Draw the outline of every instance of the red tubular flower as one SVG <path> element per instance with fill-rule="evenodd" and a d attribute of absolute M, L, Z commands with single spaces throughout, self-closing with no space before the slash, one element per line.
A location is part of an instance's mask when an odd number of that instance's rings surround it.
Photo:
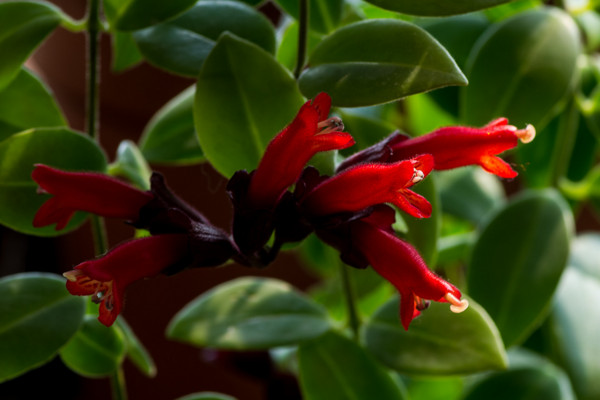
<path fill-rule="evenodd" d="M 283 129 L 268 145 L 257 169 L 252 177 L 248 191 L 248 198 L 254 207 L 267 209 L 273 207 L 287 188 L 297 180 L 306 164 L 315 154 L 319 152 L 346 148 L 354 144 L 354 139 L 347 133 L 342 131 L 344 127 L 340 119 L 336 117 L 327 119 L 331 105 L 331 98 L 325 93 L 319 93 L 313 101 L 307 101 L 301 108 L 292 123 Z"/>
<path fill-rule="evenodd" d="M 100 304 L 98 321 L 107 326 L 111 326 L 122 309 L 124 292 L 127 286 L 134 282 L 143 278 L 155 276 L 163 270 L 177 263 L 186 257 L 188 253 L 188 236 L 183 234 L 167 234 L 138 239 L 127 242 L 115 248 L 102 257 L 94 260 L 84 262 L 78 265 L 74 269 L 63 274 L 67 279 L 67 290 L 74 295 L 92 295 L 92 301 Z"/>
<path fill-rule="evenodd" d="M 384 203 L 392 203 L 412 216 L 420 218 L 431 216 L 431 205 L 425 198 L 408 189 L 413 185 L 419 182 L 432 171 L 434 161 L 432 155 L 424 154 L 413 159 L 387 164 L 361 164 L 348 169 L 326 180 L 314 188 L 302 201 L 302 207 L 316 215 L 325 215 L 343 212 L 355 212 L 374 205 Z"/>
<path fill-rule="evenodd" d="M 74 213 L 79 210 L 93 213 L 102 216 L 133 220 L 137 219 L 140 208 L 149 202 L 154 196 L 150 193 L 141 191 L 118 180 L 100 173 L 76 172 L 66 172 L 37 163 L 32 174 L 33 180 L 37 182 L 41 193 L 48 193 L 54 196 L 45 202 L 36 213 L 33 222 L 33 227 L 40 227 L 56 223 L 56 230 L 63 229 L 67 224 Z"/>
<path fill-rule="evenodd" d="M 489 172 L 504 178 L 513 178 L 517 176 L 517 172 L 512 169 L 510 165 L 496 155 L 517 146 L 519 139 L 526 144 L 535 138 L 535 128 L 530 124 L 524 129 L 518 130 L 515 126 L 509 125 L 507 118 L 498 118 L 482 128 L 475 128 L 458 126 L 441 128 L 423 136 L 399 141 L 391 146 L 393 152 L 392 160 L 398 160 L 412 157 L 417 154 L 428 153 L 433 155 L 435 162 L 434 169 L 439 170 L 445 170 L 468 165 L 479 165 Z"/>
<path fill-rule="evenodd" d="M 465 310 L 468 306 L 468 300 L 460 300 L 462 294 L 456 287 L 440 278 L 428 268 L 416 249 L 392 234 L 366 222 L 358 221 L 353 225 L 352 234 L 353 242 L 362 253 L 376 272 L 395 286 L 401 295 L 400 318 L 403 326 L 407 331 L 411 321 L 427 306 L 426 300 L 451 303 L 451 311 L 459 313 Z"/>
<path fill-rule="evenodd" d="M 434 158 L 434 170 L 445 170 L 470 165 L 479 165 L 489 172 L 504 178 L 514 178 L 518 174 L 508 164 L 496 155 L 515 147 L 520 139 L 524 144 L 533 140 L 535 136 L 535 129 L 531 124 L 520 130 L 509 124 L 507 118 L 498 118 L 482 128 L 455 126 L 441 128 L 423 136 L 413 138 L 395 133 L 385 140 L 352 156 L 342 163 L 337 170 L 342 170 L 357 164 L 367 162 L 392 162 L 411 158 L 421 154 L 431 154 Z"/>

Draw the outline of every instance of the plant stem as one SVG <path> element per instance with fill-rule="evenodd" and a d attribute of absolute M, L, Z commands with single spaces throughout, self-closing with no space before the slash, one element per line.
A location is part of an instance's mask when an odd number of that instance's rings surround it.
<path fill-rule="evenodd" d="M 112 398 L 115 400 L 127 400 L 127 395 L 125 382 L 123 370 L 120 365 L 115 372 L 111 375 L 110 380 L 111 380 Z"/>
<path fill-rule="evenodd" d="M 88 6 L 87 23 L 87 91 L 86 114 L 86 129 L 89 136 L 99 142 L 98 136 L 98 101 L 99 97 L 98 93 L 99 79 L 99 44 L 101 25 L 99 17 L 100 9 L 100 0 L 89 0 Z"/>
<path fill-rule="evenodd" d="M 356 306 L 354 291 L 352 287 L 351 280 L 349 273 L 348 266 L 341 262 L 339 264 L 340 268 L 340 272 L 342 280 L 342 290 L 346 301 L 346 305 L 348 314 L 348 322 L 352 331 L 354 341 L 358 341 L 359 335 L 360 322 L 357 311 Z"/>
<path fill-rule="evenodd" d="M 307 42 L 307 34 L 308 30 L 307 26 L 308 22 L 308 0 L 300 0 L 299 5 L 299 19 L 298 42 L 297 61 L 296 66 L 294 72 L 294 76 L 297 80 L 303 68 L 305 59 Z"/>

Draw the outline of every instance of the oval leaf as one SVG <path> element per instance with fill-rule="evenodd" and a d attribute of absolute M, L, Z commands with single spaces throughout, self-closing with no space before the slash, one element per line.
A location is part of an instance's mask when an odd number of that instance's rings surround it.
<path fill-rule="evenodd" d="M 389 374 L 379 365 L 360 347 L 353 341 L 337 333 L 330 332 L 315 340 L 304 343 L 299 346 L 298 357 L 300 376 L 303 398 L 307 400 L 367 400 L 371 399 L 384 400 L 401 400 L 406 398 Z"/>
<path fill-rule="evenodd" d="M 13 378 L 52 359 L 61 347 L 75 334 L 83 319 L 85 311 L 85 302 L 83 298 L 71 296 L 65 288 L 65 280 L 55 275 L 38 273 L 30 273 L 9 276 L 0 280 L 0 382 Z"/>
<path fill-rule="evenodd" d="M 168 337 L 199 346 L 206 346 L 227 349 L 263 349 L 279 346 L 290 345 L 319 336 L 331 328 L 325 310 L 298 292 L 285 282 L 261 278 L 240 278 L 218 286 L 200 296 L 183 308 L 172 320 L 167 330 Z"/>
<path fill-rule="evenodd" d="M 503 116 L 509 118 L 514 125 L 534 124 L 539 130 L 555 114 L 575 80 L 576 62 L 581 50 L 579 35 L 577 28 L 571 17 L 556 8 L 551 7 L 519 14 L 502 22 L 482 36 L 468 62 L 467 73 L 469 80 L 469 86 L 463 90 L 461 98 L 461 115 L 464 121 L 473 125 L 483 125 L 495 118 Z"/>
<path fill-rule="evenodd" d="M 471 373 L 491 369 L 501 369 L 506 367 L 507 363 L 505 351 L 499 334 L 494 324 L 482 307 L 471 301 L 468 310 L 456 315 L 450 311 L 447 304 L 433 302 L 423 314 L 413 321 L 408 331 L 404 330 L 398 318 L 399 303 L 397 298 L 390 301 L 380 308 L 364 326 L 363 333 L 363 341 L 367 349 L 385 365 L 403 373 L 422 375 L 446 375 Z"/>
<path fill-rule="evenodd" d="M 466 79 L 450 55 L 434 38 L 421 28 L 406 22 L 397 20 L 369 20 L 349 25 L 338 30 L 323 40 L 315 49 L 309 59 L 309 67 L 302 74 L 299 81 L 301 91 L 308 97 L 312 97 L 322 90 L 331 95 L 334 105 L 351 107 L 364 106 L 383 103 L 399 99 L 408 95 L 451 85 L 466 85 Z"/>
<path fill-rule="evenodd" d="M 145 158 L 150 162 L 172 164 L 191 164 L 203 161 L 204 157 L 200 147 L 194 126 L 193 108 L 195 92 L 195 86 L 191 86 L 171 100 L 156 113 L 147 125 L 141 138 L 139 146 Z"/>
<path fill-rule="evenodd" d="M 61 23 L 62 15 L 58 8 L 45 2 L 2 2 L 0 6 L 0 52 L 2 59 L 0 66 L 0 90 L 4 87 L 18 75 L 22 65 L 29 56 L 44 39 L 50 33 Z"/>
<path fill-rule="evenodd" d="M 128 31 L 141 29 L 160 23 L 176 16 L 193 6 L 197 0 L 171 0 L 167 1 L 161 0 L 105 0 L 104 5 L 107 18 L 114 29 L 122 31 Z"/>
<path fill-rule="evenodd" d="M 275 32 L 269 20 L 250 6 L 234 1 L 222 0 L 218 1 L 201 1 L 188 11 L 175 19 L 140 31 L 136 31 L 133 35 L 142 54 L 149 62 L 168 71 L 187 76 L 193 77 L 197 76 L 204 61 L 214 46 L 217 39 L 223 32 L 227 31 L 256 44 L 265 50 L 273 54 L 275 50 Z"/>
<path fill-rule="evenodd" d="M 31 178 L 31 173 L 36 163 L 41 163 L 62 169 L 71 170 L 98 171 L 102 172 L 106 170 L 106 160 L 104 154 L 94 141 L 83 135 L 65 128 L 55 128 L 51 129 L 33 129 L 14 135 L 0 143 L 0 159 L 2 163 L 0 170 L 0 223 L 20 232 L 40 236 L 54 236 L 74 229 L 82 223 L 86 215 L 78 212 L 64 230 L 58 232 L 51 226 L 40 228 L 33 228 L 32 223 L 33 217 L 39 208 L 50 196 L 36 194 L 37 185 Z"/>
<path fill-rule="evenodd" d="M 135 334 L 127 322 L 121 316 L 115 321 L 124 338 L 126 347 L 126 355 L 138 369 L 148 377 L 155 377 L 157 372 L 155 364 L 151 356 Z"/>
<path fill-rule="evenodd" d="M 502 185 L 496 177 L 484 171 L 478 167 L 467 167 L 448 171 L 438 172 L 440 179 L 438 179 L 442 206 L 443 211 L 468 220 L 476 224 L 480 224 L 486 216 L 494 209 L 501 206 L 505 203 L 506 196 Z"/>
<path fill-rule="evenodd" d="M 443 16 L 461 14 L 479 10 L 491 7 L 511 1 L 512 0 L 455 0 L 451 1 L 427 0 L 364 0 L 369 3 L 385 9 L 406 14 L 425 16 Z"/>
<path fill-rule="evenodd" d="M 291 75 L 271 55 L 255 45 L 225 32 L 205 62 L 198 78 L 194 108 L 195 125 L 200 144 L 207 158 L 216 170 L 226 177 L 230 177 L 238 170 L 245 169 L 249 171 L 255 169 L 268 143 L 286 124 L 290 122 L 302 104 L 303 100 Z"/>
<path fill-rule="evenodd" d="M 60 352 L 61 360 L 72 370 L 81 375 L 89 377 L 101 377 L 110 375 L 115 372 L 122 362 L 125 355 L 125 340 L 123 335 L 119 329 L 115 326 L 108 328 L 100 323 L 95 315 L 86 315 L 83 323 L 80 329 Z"/>
<path fill-rule="evenodd" d="M 600 344 L 597 339 L 600 335 L 600 310 L 597 306 L 600 300 L 600 234 L 586 234 L 574 239 L 569 265 L 562 278 L 554 301 L 552 315 L 550 322 L 551 329 L 561 362 L 569 374 L 579 400 L 591 400 L 600 398 L 600 366 L 598 362 L 598 356 L 600 352 Z"/>
<path fill-rule="evenodd" d="M 33 74 L 25 69 L 21 69 L 15 79 L 2 90 L 0 92 L 0 141 L 15 133 L 34 127 L 48 127 L 65 126 L 67 124 L 57 104 L 49 91 L 39 79 Z"/>
<path fill-rule="evenodd" d="M 573 229 L 572 215 L 568 206 L 558 193 L 552 190 L 525 192 L 494 216 L 484 229 L 475 245 L 468 270 L 468 280 L 469 294 L 482 305 L 494 320 L 500 331 L 507 347 L 525 339 L 540 322 L 544 316 L 563 270 L 566 266 L 570 239 Z"/>
<path fill-rule="evenodd" d="M 142 190 L 150 190 L 150 179 L 152 172 L 141 152 L 133 142 L 128 140 L 124 140 L 119 145 L 115 162 L 109 166 L 109 174 L 115 176 L 120 176 L 125 178 Z"/>

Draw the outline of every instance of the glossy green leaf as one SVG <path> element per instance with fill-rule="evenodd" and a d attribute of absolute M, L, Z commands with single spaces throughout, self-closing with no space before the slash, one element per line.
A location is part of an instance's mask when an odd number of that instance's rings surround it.
<path fill-rule="evenodd" d="M 340 24 L 344 9 L 344 0 L 329 0 L 325 1 L 319 0 L 308 0 L 308 19 L 310 29 L 318 32 L 324 34 L 331 32 Z M 297 20 L 299 16 L 299 1 L 295 0 L 276 0 L 279 5 L 290 15 Z"/>
<path fill-rule="evenodd" d="M 509 118 L 511 123 L 518 126 L 530 123 L 541 129 L 560 108 L 567 94 L 575 82 L 576 64 L 581 49 L 578 29 L 570 16 L 556 8 L 544 8 L 523 13 L 502 22 L 482 36 L 475 50 L 471 54 L 466 70 L 469 78 L 469 86 L 463 90 L 461 98 L 461 115 L 464 121 L 473 125 L 483 125 L 495 118 L 502 116 Z"/>
<path fill-rule="evenodd" d="M 468 167 L 448 171 L 438 172 L 438 183 L 443 211 L 468 220 L 476 224 L 480 224 L 484 218 L 492 210 L 503 205 L 506 198 L 502 185 L 495 176 L 484 171 L 478 167 Z"/>
<path fill-rule="evenodd" d="M 152 172 L 142 154 L 133 141 L 125 140 L 118 145 L 116 161 L 109 166 L 109 174 L 115 176 L 120 176 L 125 178 L 142 190 L 150 190 L 150 179 Z"/>
<path fill-rule="evenodd" d="M 468 280 L 469 294 L 485 308 L 495 322 L 507 347 L 523 340 L 539 325 L 545 315 L 561 275 L 566 265 L 570 240 L 573 230 L 573 218 L 570 210 L 564 199 L 555 191 L 550 189 L 543 191 L 529 191 L 522 194 L 497 213 L 484 228 L 479 239 L 475 245 L 468 270 Z"/>
<path fill-rule="evenodd" d="M 191 164 L 203 161 L 204 157 L 200 147 L 194 126 L 193 108 L 195 92 L 195 86 L 191 86 L 175 97 L 161 108 L 153 117 L 147 125 L 141 138 L 139 146 L 145 158 L 150 162 L 170 164 Z"/>
<path fill-rule="evenodd" d="M 152 358 L 146 349 L 135 334 L 127 322 L 120 316 L 116 321 L 117 326 L 123 335 L 126 348 L 126 355 L 140 371 L 149 377 L 155 377 L 157 372 L 156 367 Z"/>
<path fill-rule="evenodd" d="M 198 392 L 200 393 L 195 393 L 184 396 L 177 399 L 178 400 L 236 400 L 235 398 L 224 394 L 212 392 Z"/>
<path fill-rule="evenodd" d="M 337 30 L 318 45 L 309 57 L 309 67 L 303 71 L 299 81 L 300 88 L 307 97 L 312 97 L 322 90 L 332 95 L 333 105 L 345 107 L 367 106 L 396 100 L 409 95 L 451 85 L 466 85 L 466 79 L 446 50 L 431 36 L 424 30 L 407 22 L 396 20 L 369 20 L 348 25 Z"/>
<path fill-rule="evenodd" d="M 300 374 L 300 382 L 304 399 L 309 400 L 367 400 L 371 399 L 384 400 L 401 400 L 405 398 L 388 373 L 379 365 L 355 342 L 338 333 L 330 332 L 317 339 L 301 344 L 298 351 L 298 358 Z"/>
<path fill-rule="evenodd" d="M 33 129 L 16 134 L 0 143 L 0 223 L 20 232 L 40 236 L 52 236 L 72 230 L 81 224 L 85 218 L 85 214 L 76 214 L 64 230 L 57 232 L 53 226 L 41 228 L 33 228 L 32 223 L 33 217 L 41 205 L 48 199 L 50 195 L 40 195 L 36 193 L 37 185 L 31 178 L 31 173 L 36 163 L 46 164 L 58 168 L 69 170 L 98 171 L 102 172 L 106 170 L 106 159 L 101 149 L 90 139 L 83 135 L 65 128 L 53 128 L 51 129 Z"/>
<path fill-rule="evenodd" d="M 65 126 L 67 124 L 58 106 L 48 88 L 33 74 L 25 69 L 22 69 L 13 81 L 0 91 L 0 141 L 13 134 L 32 127 L 46 127 Z"/>
<path fill-rule="evenodd" d="M 570 377 L 579 400 L 592 400 L 600 397 L 600 365 L 597 358 L 600 353 L 600 343 L 597 339 L 600 335 L 600 311 L 597 306 L 600 301 L 600 235 L 593 233 L 578 236 L 573 242 L 569 265 L 562 278 L 554 301 L 550 325 L 559 358 Z"/>
<path fill-rule="evenodd" d="M 411 400 L 458 400 L 462 398 L 462 393 L 464 384 L 462 379 L 459 377 L 422 377 L 412 378 L 412 376 L 407 385 L 407 389 Z"/>
<path fill-rule="evenodd" d="M 452 17 L 433 19 L 426 19 L 420 26 L 433 36 L 447 49 L 461 69 L 465 67 L 468 57 L 477 41 L 483 33 L 490 25 L 489 20 L 480 12 Z M 456 117 L 459 115 L 459 87 L 447 87 L 433 91 L 428 94 L 439 105 L 447 112 Z M 428 114 L 429 118 L 433 118 L 433 114 Z"/>
<path fill-rule="evenodd" d="M 402 373 L 421 375 L 449 375 L 470 373 L 492 369 L 501 369 L 506 367 L 506 356 L 499 333 L 484 309 L 474 302 L 463 313 L 455 314 L 450 311 L 447 303 L 432 303 L 429 308 L 413 321 L 406 332 L 399 321 L 399 303 L 396 297 L 380 308 L 364 326 L 362 340 L 368 350 L 383 364 Z"/>
<path fill-rule="evenodd" d="M 124 359 L 126 348 L 124 336 L 119 329 L 115 326 L 108 328 L 100 323 L 97 319 L 97 316 L 88 314 L 85 317 L 81 328 L 61 350 L 60 355 L 62 360 L 65 365 L 78 374 L 88 377 L 98 377 L 109 376 L 117 370 Z"/>
<path fill-rule="evenodd" d="M 139 50 L 131 33 L 127 32 L 113 32 L 111 36 L 113 53 L 111 69 L 119 72 L 133 67 L 143 61 L 143 57 Z"/>
<path fill-rule="evenodd" d="M 432 204 L 432 213 L 430 217 L 420 219 L 407 215 L 403 215 L 404 221 L 407 225 L 409 229 L 407 235 L 407 240 L 415 246 L 427 264 L 432 267 L 436 264 L 437 258 L 437 240 L 440 233 L 441 221 L 441 211 L 439 195 L 436 189 L 435 178 L 431 175 L 423 181 L 411 188 L 426 198 Z"/>
<path fill-rule="evenodd" d="M 303 102 L 295 82 L 289 72 L 284 68 L 267 52 L 253 44 L 229 34 L 224 33 L 205 62 L 198 78 L 194 108 L 195 125 L 200 144 L 208 161 L 224 176 L 229 177 L 237 170 L 245 169 L 249 171 L 255 169 L 269 141 L 286 125 L 291 122 Z"/>
<path fill-rule="evenodd" d="M 193 77 L 197 76 L 206 58 L 214 46 L 219 36 L 226 31 L 254 43 L 270 53 L 275 53 L 275 34 L 274 29 L 268 19 L 253 8 L 240 2 L 221 0 L 219 1 L 201 1 L 188 11 L 176 18 L 152 27 L 134 32 L 134 37 L 145 59 L 156 66 L 181 75 Z"/>
<path fill-rule="evenodd" d="M 364 0 L 379 7 L 389 10 L 411 15 L 430 16 L 443 16 L 461 14 L 479 10 L 511 1 L 512 0 L 455 0 L 451 1 L 425 0 Z"/>
<path fill-rule="evenodd" d="M 174 17 L 190 8 L 195 4 L 197 0 L 172 0 L 168 1 L 160 0 L 107 0 L 103 3 L 107 18 L 111 24 L 111 28 L 121 31 L 128 31 L 142 29 L 162 22 Z"/>
<path fill-rule="evenodd" d="M 331 328 L 325 310 L 302 295 L 287 283 L 272 279 L 246 277 L 234 280 L 218 286 L 196 298 L 186 306 L 173 318 L 167 330 L 168 337 L 195 345 L 231 349 L 262 349 L 279 346 L 290 345 L 319 336 Z"/>
<path fill-rule="evenodd" d="M 293 22 L 286 28 L 281 37 L 277 51 L 276 57 L 279 62 L 291 71 L 293 71 L 297 64 L 298 48 L 298 22 Z M 322 39 L 323 35 L 313 31 L 309 31 L 307 34 L 306 52 L 310 54 Z"/>
<path fill-rule="evenodd" d="M 27 273 L 3 277 L 0 281 L 0 382 L 13 378 L 31 369 L 50 361 L 62 346 L 74 335 L 82 321 L 85 311 L 85 302 L 82 298 L 71 296 L 65 288 L 65 280 L 53 274 Z"/>
<path fill-rule="evenodd" d="M 2 59 L 0 66 L 0 90 L 13 80 L 19 73 L 22 65 L 30 55 L 45 38 L 49 34 L 60 24 L 62 17 L 60 10 L 47 2 L 31 2 L 20 1 L 16 2 L 0 2 L 0 52 Z"/>

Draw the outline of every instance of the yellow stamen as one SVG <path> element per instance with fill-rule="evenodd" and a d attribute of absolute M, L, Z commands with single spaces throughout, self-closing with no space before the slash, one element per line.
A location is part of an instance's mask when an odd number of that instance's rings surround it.
<path fill-rule="evenodd" d="M 450 310 L 455 313 L 460 313 L 464 311 L 468 308 L 469 304 L 468 300 L 464 299 L 460 300 L 450 293 L 445 294 L 445 298 L 450 304 L 451 302 Z"/>
<path fill-rule="evenodd" d="M 76 282 L 78 277 L 84 274 L 79 270 L 71 270 L 64 273 L 63 274 L 64 277 L 68 280 L 72 282 Z"/>
<path fill-rule="evenodd" d="M 421 170 L 415 169 L 412 177 L 411 180 L 412 183 L 415 184 L 423 180 L 424 178 L 424 174 Z"/>
<path fill-rule="evenodd" d="M 534 126 L 530 124 L 529 124 L 523 129 L 515 131 L 516 136 L 520 139 L 522 143 L 528 143 L 532 141 L 535 137 L 536 133 L 536 130 Z"/>

